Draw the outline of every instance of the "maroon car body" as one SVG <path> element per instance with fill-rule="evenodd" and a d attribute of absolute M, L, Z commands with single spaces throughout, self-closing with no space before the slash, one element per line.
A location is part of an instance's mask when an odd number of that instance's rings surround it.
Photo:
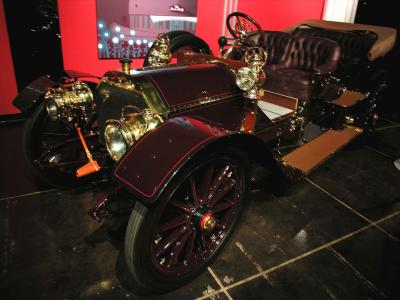
<path fill-rule="evenodd" d="M 108 176 L 115 183 L 115 190 L 105 197 L 96 201 L 89 213 L 96 220 L 111 219 L 122 214 L 129 215 L 125 239 L 125 256 L 136 290 L 145 293 L 159 293 L 171 290 L 183 285 L 203 271 L 211 262 L 231 234 L 242 212 L 250 185 L 258 176 L 251 173 L 255 166 L 264 170 L 271 185 L 301 178 L 309 173 L 339 150 L 364 132 L 370 132 L 377 117 L 375 106 L 376 94 L 340 88 L 330 76 L 337 66 L 340 50 L 336 42 L 316 37 L 293 38 L 282 32 L 263 32 L 257 23 L 258 32 L 248 34 L 245 20 L 256 23 L 243 13 L 236 13 L 227 18 L 238 20 L 231 34 L 237 39 L 232 47 L 219 57 L 183 50 L 176 52 L 176 64 L 166 64 L 171 58 L 168 35 L 160 36 L 152 47 L 147 61 L 154 65 L 131 71 L 128 60 L 122 60 L 122 71 L 112 71 L 99 78 L 96 85 L 78 80 L 73 76 L 63 78 L 62 82 L 47 89 L 43 87 L 54 84 L 46 77 L 37 81 L 22 93 L 16 104 L 34 112 L 27 122 L 24 136 L 27 162 L 38 177 L 52 184 L 74 183 L 75 173 L 89 176 L 83 177 L 93 180 L 98 173 Z M 176 37 L 182 42 L 186 37 L 193 42 L 194 35 L 184 34 Z M 325 99 L 326 89 L 335 92 Z M 275 38 L 279 41 L 279 48 L 273 49 Z M 228 59 L 241 54 L 241 60 Z M 283 87 L 272 91 L 270 87 Z M 267 63 L 269 54 L 272 64 Z"/>

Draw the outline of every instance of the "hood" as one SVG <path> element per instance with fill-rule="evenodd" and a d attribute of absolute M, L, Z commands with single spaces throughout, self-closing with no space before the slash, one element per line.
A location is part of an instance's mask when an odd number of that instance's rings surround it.
<path fill-rule="evenodd" d="M 157 69 L 142 71 L 138 71 L 138 76 L 145 76 L 152 82 L 160 94 L 167 108 L 189 104 L 204 98 L 210 98 L 227 94 L 235 93 L 240 91 L 236 85 L 234 75 L 225 66 L 217 64 L 195 64 L 197 65 L 179 66 L 174 66 Z"/>
<path fill-rule="evenodd" d="M 225 66 L 216 64 L 198 64 L 189 66 L 170 65 L 160 68 L 134 70 L 132 75 L 127 75 L 121 72 L 114 71 L 106 73 L 97 88 L 95 94 L 95 100 L 97 105 L 98 123 L 100 134 L 100 141 L 103 142 L 103 133 L 105 122 L 110 119 L 120 119 L 122 110 L 124 107 L 129 105 L 138 107 L 140 109 L 149 108 L 156 113 L 167 117 L 171 112 L 182 109 L 184 110 L 192 104 L 199 101 L 240 92 L 235 82 L 235 78 L 232 72 L 228 70 Z"/>

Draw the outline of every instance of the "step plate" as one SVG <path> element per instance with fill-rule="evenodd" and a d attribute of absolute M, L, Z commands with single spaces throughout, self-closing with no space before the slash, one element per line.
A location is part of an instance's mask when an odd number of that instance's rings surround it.
<path fill-rule="evenodd" d="M 299 170 L 304 174 L 308 174 L 332 155 L 339 150 L 357 136 L 362 133 L 362 129 L 354 127 L 347 127 L 340 131 L 330 130 L 304 145 L 283 157 L 284 161 L 289 165 Z"/>
<path fill-rule="evenodd" d="M 365 94 L 353 91 L 347 90 L 345 91 L 344 91 L 340 97 L 336 99 L 331 102 L 332 103 L 339 106 L 344 107 L 349 107 L 353 106 L 359 102 L 361 100 L 366 98 L 368 96 Z"/>

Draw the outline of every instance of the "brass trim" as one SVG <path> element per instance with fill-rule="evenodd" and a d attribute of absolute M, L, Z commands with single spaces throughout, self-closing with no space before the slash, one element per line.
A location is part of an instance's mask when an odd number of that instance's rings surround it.
<path fill-rule="evenodd" d="M 132 77 L 129 75 L 122 72 L 115 71 L 111 71 L 106 73 L 101 80 L 101 83 L 106 83 L 112 86 L 116 86 L 116 87 L 134 92 L 138 93 L 142 93 L 141 92 L 137 87 L 134 82 Z"/>
<path fill-rule="evenodd" d="M 143 98 L 147 106 L 154 112 L 158 114 L 167 114 L 168 116 L 168 108 L 159 92 L 158 91 L 154 84 L 149 78 L 144 76 L 145 77 L 135 77 L 135 79 L 138 83 L 140 85 Z"/>
<path fill-rule="evenodd" d="M 63 83 L 51 88 L 47 89 L 44 95 L 44 100 L 49 117 L 54 121 L 61 118 L 71 121 L 77 114 L 73 111 L 78 108 L 85 118 L 86 117 L 86 113 L 91 107 L 94 102 L 93 94 L 90 88 L 86 83 L 79 81 L 72 81 L 74 82 Z"/>
<path fill-rule="evenodd" d="M 122 72 L 129 75 L 130 73 L 132 60 L 130 59 L 123 58 L 125 59 L 120 59 L 121 66 Z"/>
<path fill-rule="evenodd" d="M 112 71 L 105 74 L 101 81 L 103 83 L 125 90 L 133 92 L 140 95 L 148 108 L 149 108 L 154 112 L 159 114 L 163 114 L 168 111 L 167 107 L 158 91 L 152 82 L 145 76 L 133 76 L 120 72 L 116 71 Z M 103 103 L 107 100 L 112 91 L 103 91 Z"/>
<path fill-rule="evenodd" d="M 170 48 L 170 41 L 166 33 L 160 33 L 157 38 L 154 42 L 153 46 L 150 49 L 148 55 L 148 63 L 152 66 L 162 66 L 166 65 L 170 62 L 172 58 L 172 54 Z"/>
<path fill-rule="evenodd" d="M 245 99 L 244 115 L 242 120 L 241 131 L 246 133 L 253 134 L 255 133 L 255 126 L 257 118 L 257 100 L 255 99 Z"/>
<path fill-rule="evenodd" d="M 242 93 L 230 93 L 222 96 L 206 97 L 202 99 L 198 99 L 197 101 L 190 103 L 177 106 L 173 107 L 166 112 L 169 113 L 178 113 L 190 110 L 195 109 L 225 100 L 231 98 L 242 96 Z"/>

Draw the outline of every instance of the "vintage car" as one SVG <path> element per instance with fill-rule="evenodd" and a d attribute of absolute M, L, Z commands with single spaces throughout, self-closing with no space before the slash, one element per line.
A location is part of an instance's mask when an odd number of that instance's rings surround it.
<path fill-rule="evenodd" d="M 183 40 L 198 40 L 192 35 L 185 33 L 161 34 L 152 47 L 146 61 L 147 67 L 131 70 L 129 60 L 122 60 L 122 71 L 110 71 L 99 79 L 86 74 L 70 72 L 57 83 L 46 77 L 41 77 L 24 90 L 15 101 L 16 105 L 31 115 L 25 124 L 24 139 L 25 158 L 35 175 L 49 183 L 59 186 L 71 186 L 80 181 L 107 176 L 115 182 L 115 190 L 95 203 L 89 213 L 96 220 L 107 219 L 122 211 L 118 203 L 130 203 L 125 208 L 130 215 L 125 238 L 125 257 L 137 291 L 160 293 L 182 286 L 203 271 L 221 249 L 231 234 L 240 217 L 252 179 L 251 166 L 260 166 L 269 176 L 270 184 L 301 179 L 345 145 L 372 128 L 377 117 L 375 109 L 375 95 L 367 91 L 345 89 L 329 78 L 337 70 L 341 51 L 339 44 L 332 40 L 314 36 L 293 38 L 287 33 L 264 32 L 252 18 L 240 12 L 228 16 L 227 25 L 235 40 L 229 49 L 224 49 L 226 40 L 220 39 L 222 57 L 210 55 L 208 47 L 195 47 L 203 41 L 184 45 Z M 175 46 L 172 56 L 170 42 L 178 37 L 180 47 Z M 283 151 L 284 145 L 296 145 Z M 169 64 L 173 55 L 177 63 Z"/>

